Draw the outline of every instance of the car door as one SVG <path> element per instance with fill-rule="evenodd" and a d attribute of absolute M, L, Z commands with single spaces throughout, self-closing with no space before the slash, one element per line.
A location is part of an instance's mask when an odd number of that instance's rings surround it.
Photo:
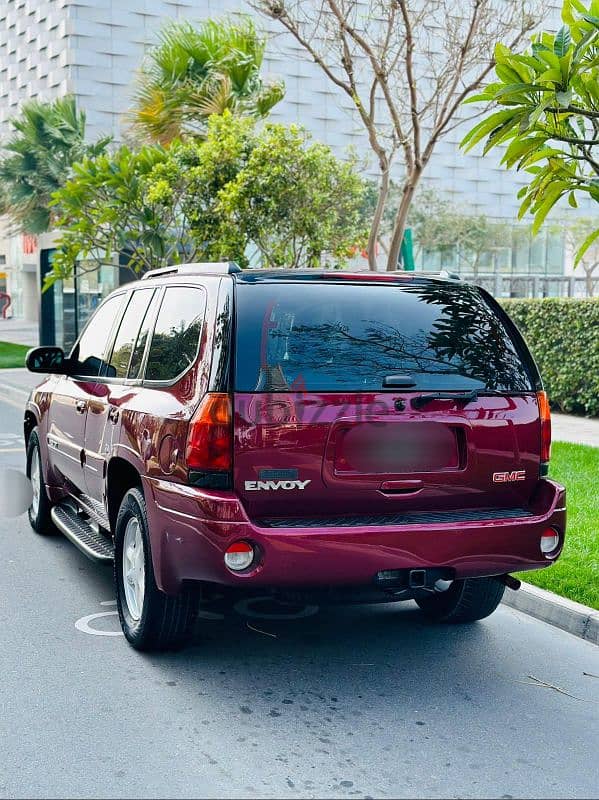
<path fill-rule="evenodd" d="M 63 376 L 52 393 L 48 415 L 48 430 L 47 434 L 50 474 L 52 480 L 64 485 L 68 491 L 84 491 L 84 443 L 86 419 L 89 403 L 104 389 L 97 382 L 97 378 L 104 368 L 106 351 L 123 301 L 123 295 L 115 295 L 110 297 L 100 306 L 91 319 L 70 354 L 71 367 L 69 376 Z"/>
<path fill-rule="evenodd" d="M 130 292 L 123 315 L 120 321 L 101 381 L 103 390 L 89 400 L 85 431 L 85 447 L 84 470 L 87 493 L 95 501 L 104 502 L 105 466 L 119 435 L 122 409 L 134 398 L 138 390 L 136 386 L 155 305 L 152 300 L 156 293 L 153 288 L 143 288 Z"/>
<path fill-rule="evenodd" d="M 119 446 L 136 455 L 148 476 L 178 481 L 187 480 L 187 467 L 185 459 L 189 420 L 197 407 L 200 393 L 207 385 L 211 362 L 211 349 L 207 348 L 207 291 L 202 285 L 170 285 L 157 293 L 160 308 L 155 316 L 151 311 L 150 340 L 144 360 L 143 382 L 128 390 L 132 393 L 120 407 Z"/>

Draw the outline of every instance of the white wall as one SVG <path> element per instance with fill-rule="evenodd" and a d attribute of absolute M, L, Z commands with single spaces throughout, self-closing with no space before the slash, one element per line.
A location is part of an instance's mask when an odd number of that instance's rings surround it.
<path fill-rule="evenodd" d="M 168 20 L 184 18 L 194 20 L 229 12 L 250 10 L 244 0 L 0 0 L 0 138 L 7 134 L 7 118 L 16 113 L 20 100 L 40 94 L 45 100 L 72 90 L 87 113 L 90 138 L 109 133 L 119 138 L 123 123 L 122 114 L 128 107 L 134 73 L 142 58 L 145 46 L 152 41 L 157 30 Z M 269 44 L 265 72 L 284 79 L 287 87 L 286 97 L 272 112 L 272 120 L 303 123 L 319 139 L 325 141 L 342 154 L 349 144 L 369 155 L 358 122 L 347 111 L 348 99 L 340 95 L 295 42 L 272 23 L 263 20 L 262 25 L 278 33 Z M 425 181 L 454 196 L 455 201 L 495 217 L 514 219 L 518 208 L 517 189 L 525 183 L 525 177 L 499 167 L 500 154 L 495 151 L 485 157 L 461 152 L 457 146 L 466 129 L 457 128 L 441 141 L 426 174 Z M 544 6 L 551 9 L 553 28 L 559 25 L 558 0 L 551 0 Z M 575 214 L 567 206 L 558 214 Z"/>

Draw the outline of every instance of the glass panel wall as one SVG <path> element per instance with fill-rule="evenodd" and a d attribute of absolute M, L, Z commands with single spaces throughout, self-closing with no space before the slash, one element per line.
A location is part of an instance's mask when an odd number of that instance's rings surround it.
<path fill-rule="evenodd" d="M 103 299 L 119 285 L 119 267 L 112 265 L 104 265 L 97 269 L 89 269 L 93 265 L 82 262 L 79 267 L 80 271 L 77 281 L 77 326 L 79 332 L 83 329 L 89 318 Z"/>
<path fill-rule="evenodd" d="M 40 343 L 48 345 L 55 345 L 61 347 L 66 351 L 70 350 L 90 317 L 103 299 L 122 283 L 131 279 L 130 273 L 125 276 L 118 265 L 104 265 L 98 269 L 92 269 L 93 264 L 84 262 L 79 265 L 77 277 L 58 281 L 48 290 L 42 294 L 40 334 Z M 41 283 L 43 287 L 44 276 L 51 270 L 55 251 L 51 249 L 41 251 Z"/>
<path fill-rule="evenodd" d="M 508 233 L 506 243 L 490 248 L 477 254 L 467 251 L 461 251 L 459 246 L 444 247 L 433 250 L 420 248 L 415 236 L 414 250 L 416 269 L 435 272 L 445 269 L 468 275 L 474 272 L 474 264 L 478 274 L 533 275 L 564 275 L 564 240 L 562 232 L 545 228 L 536 237 L 532 236 L 528 228 L 515 226 Z"/>

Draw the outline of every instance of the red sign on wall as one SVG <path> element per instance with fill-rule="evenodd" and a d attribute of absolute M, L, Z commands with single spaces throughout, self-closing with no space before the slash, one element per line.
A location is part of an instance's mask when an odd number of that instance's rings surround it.
<path fill-rule="evenodd" d="M 24 255 L 30 255 L 34 254 L 37 250 L 37 238 L 35 235 L 27 234 L 22 234 L 22 246 Z"/>

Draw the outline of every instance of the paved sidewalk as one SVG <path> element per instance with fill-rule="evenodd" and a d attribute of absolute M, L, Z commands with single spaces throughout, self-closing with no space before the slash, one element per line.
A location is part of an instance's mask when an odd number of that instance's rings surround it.
<path fill-rule="evenodd" d="M 599 418 L 590 418 L 558 413 L 552 413 L 552 439 L 555 441 L 562 441 L 599 447 Z"/>
<path fill-rule="evenodd" d="M 33 346 L 37 345 L 39 341 L 39 337 L 38 324 L 18 319 L 0 319 L 0 341 Z"/>

